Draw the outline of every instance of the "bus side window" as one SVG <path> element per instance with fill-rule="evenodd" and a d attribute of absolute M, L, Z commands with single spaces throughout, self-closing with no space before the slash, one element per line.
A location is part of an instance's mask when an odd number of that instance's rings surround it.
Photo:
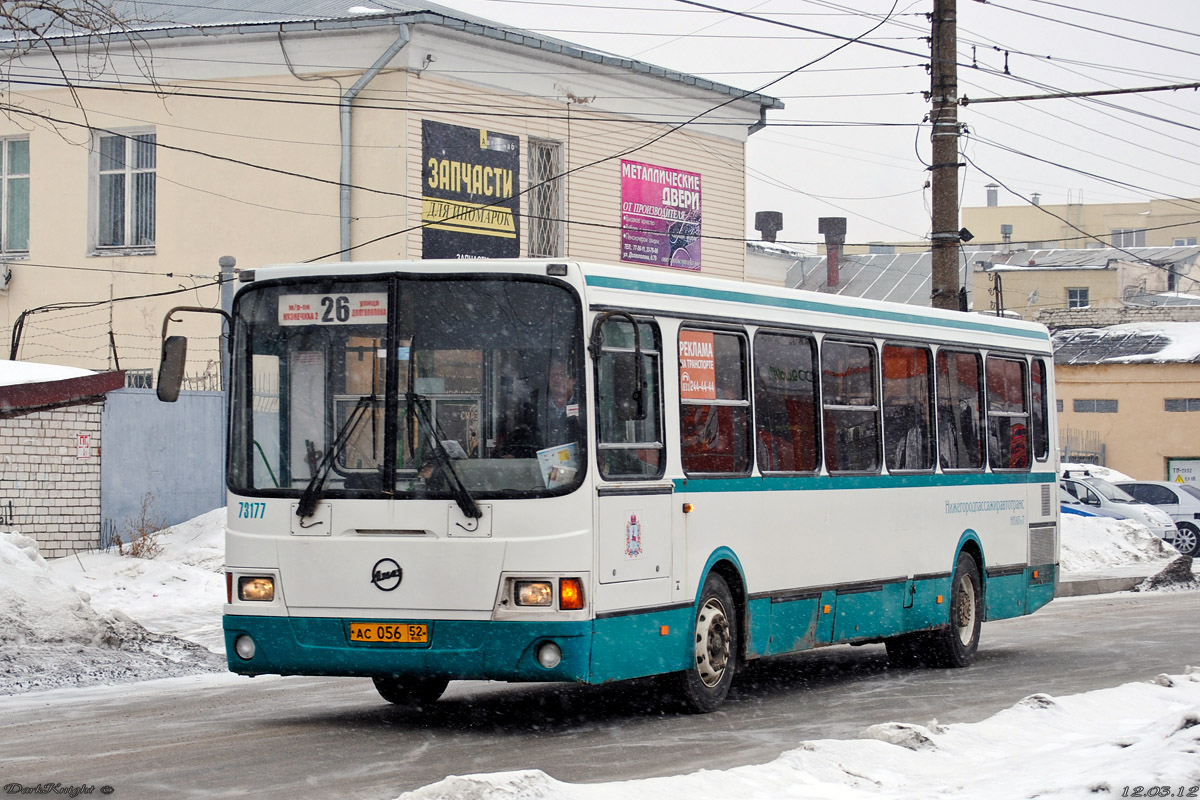
<path fill-rule="evenodd" d="M 825 340 L 822 346 L 821 367 L 826 467 L 829 472 L 876 472 L 880 465 L 879 405 L 876 390 L 876 357 L 874 348 L 868 345 Z"/>
<path fill-rule="evenodd" d="M 1032 362 L 1032 375 L 1031 379 L 1032 401 L 1031 411 L 1032 415 L 1033 453 L 1034 458 L 1040 461 L 1046 460 L 1049 456 L 1048 398 L 1047 393 L 1048 382 L 1046 362 L 1042 359 L 1036 357 Z"/>
<path fill-rule="evenodd" d="M 939 350 L 936 360 L 936 379 L 938 446 L 942 468 L 949 470 L 982 470 L 984 462 L 982 408 L 983 383 L 981 357 L 976 353 Z"/>
<path fill-rule="evenodd" d="M 1026 378 L 1026 363 L 1022 360 L 989 356 L 986 363 L 989 455 L 989 463 L 993 469 L 1028 469 L 1030 464 L 1029 453 L 1029 420 Z"/>
<path fill-rule="evenodd" d="M 816 345 L 812 337 L 760 331 L 754 339 L 754 358 L 755 372 L 754 401 L 758 463 L 761 472 L 815 472 L 820 466 L 816 379 Z"/>
<path fill-rule="evenodd" d="M 596 361 L 596 414 L 598 437 L 598 470 L 605 480 L 657 478 L 663 475 L 665 467 L 665 443 L 662 431 L 662 392 L 661 337 L 658 324 L 652 321 L 638 321 L 645 395 L 644 402 L 646 417 L 641 420 L 621 420 L 618 411 L 618 400 L 615 396 L 615 361 L 619 354 L 627 359 L 634 350 L 633 328 L 627 319 L 613 317 L 604 322 L 601 333 L 602 348 L 600 356 Z"/>
<path fill-rule="evenodd" d="M 750 446 L 750 401 L 748 393 L 747 354 L 744 337 L 739 334 L 682 328 L 679 332 L 681 452 L 684 473 L 749 473 L 752 458 Z"/>
<path fill-rule="evenodd" d="M 931 356 L 928 349 L 922 347 L 890 345 L 883 347 L 883 407 L 886 462 L 889 471 L 933 470 L 932 376 Z"/>

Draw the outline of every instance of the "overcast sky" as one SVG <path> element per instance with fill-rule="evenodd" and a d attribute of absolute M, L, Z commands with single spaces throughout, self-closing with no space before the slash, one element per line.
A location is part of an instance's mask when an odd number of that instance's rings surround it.
<path fill-rule="evenodd" d="M 928 237 L 929 221 L 927 104 L 930 0 L 844 0 L 715 0 L 707 4 L 764 18 L 765 22 L 707 10 L 676 0 L 440 0 L 447 6 L 600 50 L 653 63 L 781 98 L 788 107 L 768 114 L 772 126 L 751 137 L 748 152 L 748 232 L 756 210 L 773 209 L 785 214 L 780 241 L 815 243 L 818 216 L 848 216 L 848 242 L 920 240 Z M 1042 203 L 1139 201 L 1150 197 L 1200 197 L 1200 94 L 1189 90 L 1102 98 L 993 103 L 960 108 L 959 117 L 969 130 L 961 145 L 969 165 L 959 172 L 963 206 L 985 204 L 985 183 L 1000 182 L 1000 205 L 1022 205 L 1036 191 Z M 959 95 L 974 98 L 1156 86 L 1200 81 L 1200 4 L 1193 0 L 993 0 L 958 0 Z M 877 26 L 865 39 L 824 55 Z"/>

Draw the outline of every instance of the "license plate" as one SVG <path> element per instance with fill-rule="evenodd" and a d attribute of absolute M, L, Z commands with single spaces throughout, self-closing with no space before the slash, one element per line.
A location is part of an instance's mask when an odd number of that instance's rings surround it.
<path fill-rule="evenodd" d="M 350 623 L 349 632 L 350 642 L 369 643 L 428 643 L 428 625 L 421 623 L 368 623 L 357 622 Z"/>

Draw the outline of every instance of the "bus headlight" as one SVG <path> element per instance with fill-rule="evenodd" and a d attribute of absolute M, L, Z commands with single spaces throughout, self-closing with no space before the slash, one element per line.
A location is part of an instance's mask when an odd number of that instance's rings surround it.
<path fill-rule="evenodd" d="M 261 577 L 238 577 L 238 599 L 244 601 L 272 602 L 274 598 L 274 582 L 272 577 L 259 576 Z"/>
<path fill-rule="evenodd" d="M 516 581 L 514 588 L 514 598 L 517 606 L 540 606 L 547 607 L 553 605 L 553 596 L 552 583 L 548 581 Z"/>

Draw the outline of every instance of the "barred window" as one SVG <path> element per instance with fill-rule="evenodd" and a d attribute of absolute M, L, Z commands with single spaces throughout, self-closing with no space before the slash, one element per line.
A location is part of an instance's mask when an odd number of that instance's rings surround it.
<path fill-rule="evenodd" d="M 563 159 L 563 143 L 554 141 L 530 139 L 528 143 L 529 181 L 530 185 L 528 207 L 529 245 L 529 256 L 558 258 L 564 256 L 564 203 L 562 174 L 565 170 Z"/>
<path fill-rule="evenodd" d="M 1077 399 L 1073 401 L 1073 411 L 1077 413 L 1118 413 L 1118 400 L 1114 399 Z"/>
<path fill-rule="evenodd" d="M 1193 412 L 1200 411 L 1200 398 L 1177 398 L 1173 399 L 1164 399 L 1164 410 L 1167 412 Z"/>

